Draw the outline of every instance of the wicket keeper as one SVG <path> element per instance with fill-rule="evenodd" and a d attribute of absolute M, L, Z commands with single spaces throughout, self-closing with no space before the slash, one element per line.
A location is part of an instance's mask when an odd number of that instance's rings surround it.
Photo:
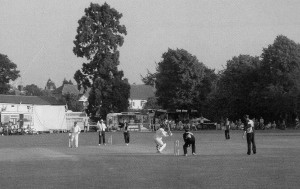
<path fill-rule="evenodd" d="M 187 156 L 187 148 L 191 146 L 192 146 L 192 154 L 195 155 L 196 155 L 196 151 L 194 150 L 196 150 L 195 143 L 195 138 L 193 134 L 194 133 L 189 132 L 189 129 L 187 128 L 185 128 L 185 134 L 184 132 L 183 137 L 185 144 L 183 146 L 184 156 Z"/>

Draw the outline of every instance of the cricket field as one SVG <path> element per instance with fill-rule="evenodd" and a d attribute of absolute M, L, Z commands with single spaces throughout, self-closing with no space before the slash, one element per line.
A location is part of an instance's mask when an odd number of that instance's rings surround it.
<path fill-rule="evenodd" d="M 68 148 L 68 133 L 10 136 L 0 136 L 0 183 L 1 188 L 97 188 L 189 188 L 241 188 L 245 189 L 262 188 L 300 188 L 300 130 L 278 130 L 256 131 L 255 137 L 257 149 L 257 154 L 246 155 L 246 140 L 242 138 L 243 131 L 230 131 L 231 140 L 225 140 L 224 131 L 195 131 L 197 156 L 193 156 L 190 149 L 187 157 L 182 156 L 183 132 L 173 132 L 173 136 L 162 139 L 168 144 L 162 154 L 157 154 L 153 138 L 154 133 L 148 132 L 143 133 L 137 132 L 130 132 L 130 144 L 125 146 L 122 132 L 106 132 L 106 139 L 112 138 L 112 144 L 98 146 L 98 136 L 96 132 L 83 133 L 79 134 L 79 148 Z M 174 144 L 176 140 L 180 140 L 180 156 L 174 156 Z"/>

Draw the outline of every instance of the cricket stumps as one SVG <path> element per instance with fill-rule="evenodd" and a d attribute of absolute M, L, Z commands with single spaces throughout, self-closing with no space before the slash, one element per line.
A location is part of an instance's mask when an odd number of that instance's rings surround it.
<path fill-rule="evenodd" d="M 174 154 L 175 156 L 179 156 L 180 152 L 179 145 L 179 140 L 175 140 L 177 141 L 174 141 Z"/>

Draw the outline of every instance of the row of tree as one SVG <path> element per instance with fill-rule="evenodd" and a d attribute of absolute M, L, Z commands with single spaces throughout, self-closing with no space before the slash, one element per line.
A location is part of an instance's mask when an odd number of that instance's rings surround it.
<path fill-rule="evenodd" d="M 285 119 L 290 122 L 300 111 L 300 76 L 299 72 L 300 60 L 300 45 L 284 36 L 280 35 L 275 39 L 274 43 L 263 49 L 263 53 L 259 56 L 239 55 L 228 60 L 224 69 L 218 72 L 208 67 L 193 55 L 183 49 L 170 49 L 162 55 L 162 61 L 156 64 L 156 73 L 148 72 L 147 76 L 142 76 L 142 80 L 145 84 L 154 86 L 156 90 L 156 97 L 148 100 L 145 108 L 160 108 L 172 110 L 179 109 L 197 110 L 203 115 L 217 121 L 222 117 L 228 117 L 232 119 L 239 119 L 248 114 L 253 117 L 263 117 L 267 120 L 280 120 Z M 77 33 L 75 37 L 73 51 L 76 56 L 87 59 L 82 65 L 81 70 L 77 70 L 74 76 L 79 88 L 86 90 L 90 88 L 89 102 L 87 113 L 93 116 L 105 118 L 106 113 L 126 111 L 128 107 L 128 101 L 130 90 L 130 86 L 122 71 L 118 70 L 119 60 L 120 55 L 118 49 L 124 42 L 124 37 L 127 33 L 125 26 L 120 24 L 122 14 L 107 4 L 100 5 L 91 3 L 89 7 L 84 10 L 84 14 L 78 22 Z M 5 88 L 8 81 L 16 79 L 20 74 L 16 69 L 16 65 L 9 61 L 9 67 L 3 64 L 8 58 L 2 55 L 0 59 L 1 72 L 0 79 L 1 83 L 0 90 L 1 94 L 7 92 Z"/>
<path fill-rule="evenodd" d="M 242 118 L 246 113 L 256 118 L 263 117 L 267 120 L 271 121 L 286 120 L 291 122 L 300 112 L 300 45 L 282 35 L 276 37 L 274 43 L 263 49 L 263 53 L 259 56 L 242 55 L 236 56 L 227 61 L 225 68 L 217 73 L 213 70 L 208 68 L 194 56 L 182 49 L 178 49 L 174 50 L 170 49 L 162 55 L 162 61 L 157 64 L 155 73 L 148 72 L 147 76 L 142 76 L 142 81 L 146 84 L 155 86 L 157 90 L 155 99 L 150 99 L 145 108 L 158 107 L 160 106 L 165 109 L 194 109 L 206 116 L 217 121 L 221 118 L 230 117 L 232 120 Z"/>

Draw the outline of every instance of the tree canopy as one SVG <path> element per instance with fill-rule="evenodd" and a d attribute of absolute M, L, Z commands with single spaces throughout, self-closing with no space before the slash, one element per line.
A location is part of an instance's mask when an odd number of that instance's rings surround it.
<path fill-rule="evenodd" d="M 210 94 L 209 99 L 210 109 L 212 114 L 219 117 L 229 117 L 234 120 L 240 118 L 245 114 L 249 114 L 256 118 L 263 117 L 267 120 L 271 121 L 278 120 L 293 120 L 293 117 L 300 113 L 300 45 L 284 36 L 280 35 L 275 38 L 274 43 L 263 49 L 263 54 L 259 57 L 253 57 L 249 55 L 240 55 L 231 59 L 227 63 L 226 68 L 219 73 L 219 77 L 217 81 L 215 90 Z"/>
<path fill-rule="evenodd" d="M 15 80 L 20 76 L 19 73 L 21 71 L 17 70 L 17 65 L 11 61 L 10 60 L 7 55 L 1 54 L 0 55 L 0 94 L 5 94 L 9 91 L 10 87 L 9 82 Z"/>
<path fill-rule="evenodd" d="M 157 91 L 156 90 L 156 95 L 159 106 L 160 105 L 165 109 L 199 109 L 199 106 L 201 106 L 201 97 L 204 93 L 203 83 L 206 73 L 208 69 L 203 63 L 199 62 L 197 58 L 189 53 L 183 49 L 175 49 L 177 50 L 168 49 L 168 51 L 162 55 L 162 61 L 158 63 L 155 82 Z"/>
<path fill-rule="evenodd" d="M 298 105 L 298 100 L 300 93 L 300 45 L 289 39 L 285 36 L 281 35 L 276 37 L 274 43 L 263 49 L 261 65 L 261 84 L 263 93 L 262 96 L 272 102 L 266 108 L 269 112 L 273 112 L 270 116 L 286 117 L 288 115 L 300 113 L 300 108 Z"/>
<path fill-rule="evenodd" d="M 146 85 L 149 85 L 154 87 L 155 86 L 156 74 L 157 73 L 151 73 L 147 68 L 147 72 L 146 76 L 142 76 L 141 74 L 141 78 L 142 82 Z"/>
<path fill-rule="evenodd" d="M 251 114 L 251 109 L 252 101 L 250 97 L 251 93 L 253 90 L 258 79 L 259 57 L 253 57 L 249 55 L 240 55 L 227 61 L 226 69 L 222 70 L 219 74 L 218 79 L 216 83 L 216 88 L 211 95 L 209 101 L 210 106 L 212 106 L 211 110 L 213 115 L 220 117 L 227 117 L 234 118 L 241 117 L 245 114 Z"/>
<path fill-rule="evenodd" d="M 41 88 L 40 88 L 36 85 L 34 84 L 30 84 L 32 85 L 26 85 L 24 88 L 26 97 L 27 96 L 43 96 L 43 92 Z"/>
<path fill-rule="evenodd" d="M 160 109 L 162 108 L 158 105 L 157 100 L 157 98 L 155 97 L 149 97 L 147 100 L 147 101 L 144 107 L 143 108 L 144 110 L 151 109 Z"/>
<path fill-rule="evenodd" d="M 227 61 L 226 66 L 216 74 L 213 69 L 208 69 L 204 64 L 198 61 L 196 57 L 181 49 L 174 50 L 170 49 L 162 56 L 162 61 L 157 64 L 156 73 L 150 73 L 149 70 L 145 77 L 142 76 L 142 80 L 145 84 L 152 85 L 154 83 L 157 90 L 156 94 L 157 102 L 165 109 L 197 109 L 206 116 L 213 120 L 218 121 L 222 118 L 229 117 L 231 120 L 240 119 L 246 114 L 251 115 L 252 118 L 264 117 L 267 121 L 280 121 L 285 120 L 291 123 L 300 112 L 300 44 L 293 41 L 282 35 L 278 35 L 272 44 L 265 48 L 260 56 L 238 55 Z M 152 99 L 151 103 L 156 102 Z"/>
<path fill-rule="evenodd" d="M 91 3 L 89 7 L 85 9 L 85 14 L 78 22 L 77 35 L 75 36 L 73 52 L 76 56 L 86 58 L 89 62 L 83 64 L 81 70 L 76 71 L 74 78 L 78 84 L 79 90 L 82 86 L 85 90 L 88 88 L 92 88 L 89 99 L 88 113 L 95 115 L 97 112 L 103 116 L 112 111 L 128 108 L 128 97 L 125 104 L 125 97 L 129 96 L 130 86 L 127 80 L 123 78 L 123 72 L 118 70 L 119 60 L 119 54 L 118 47 L 122 46 L 124 41 L 124 37 L 127 33 L 125 26 L 120 24 L 120 20 L 123 15 L 106 3 L 101 6 L 100 5 Z M 122 98 L 119 94 L 123 94 Z"/>

